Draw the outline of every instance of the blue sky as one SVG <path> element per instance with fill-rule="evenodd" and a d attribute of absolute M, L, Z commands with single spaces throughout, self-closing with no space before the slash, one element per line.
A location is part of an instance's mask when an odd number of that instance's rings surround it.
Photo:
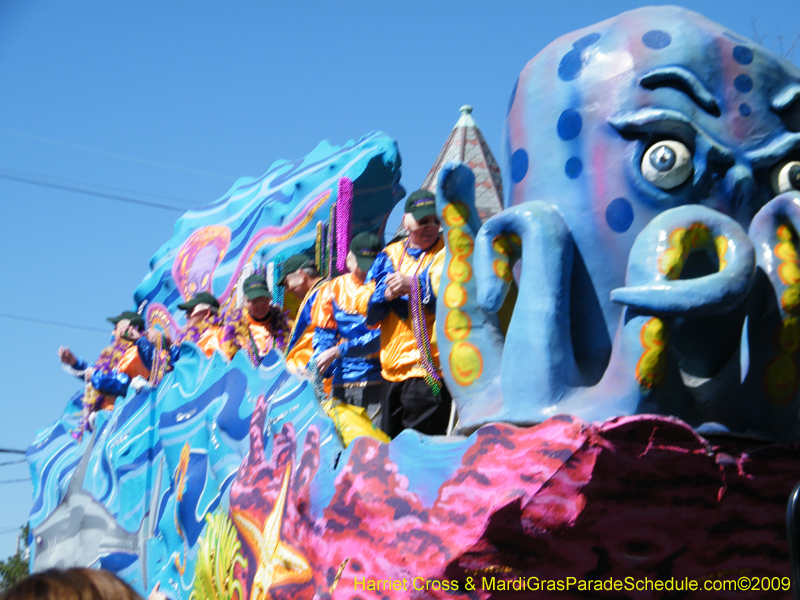
<path fill-rule="evenodd" d="M 397 139 L 403 159 L 403 186 L 410 191 L 419 187 L 459 115 L 458 108 L 467 102 L 499 161 L 502 124 L 511 89 L 522 66 L 554 38 L 644 4 L 624 1 L 563 1 L 273 2 L 135 2 L 0 0 L 0 239 L 2 244 L 0 312 L 0 447 L 24 449 L 39 431 L 56 419 L 80 384 L 60 370 L 55 351 L 64 343 L 89 360 L 94 359 L 109 339 L 106 317 L 132 307 L 132 292 L 147 272 L 148 259 L 171 235 L 173 224 L 183 210 L 219 199 L 241 175 L 262 175 L 275 160 L 301 158 L 325 138 L 337 145 L 379 129 Z M 748 37 L 759 36 L 767 47 L 784 54 L 800 33 L 800 14 L 795 0 L 719 0 L 684 4 Z M 25 521 L 31 504 L 30 483 L 5 483 L 28 477 L 26 464 L 0 465 L 0 558 L 14 552 L 14 530 Z M 800 65 L 800 41 L 790 58 Z M 0 464 L 18 458 L 0 454 Z"/>

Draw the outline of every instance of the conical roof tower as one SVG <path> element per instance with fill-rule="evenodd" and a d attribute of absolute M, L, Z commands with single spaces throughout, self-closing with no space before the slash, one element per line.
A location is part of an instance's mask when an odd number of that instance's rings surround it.
<path fill-rule="evenodd" d="M 436 159 L 421 188 L 435 192 L 438 174 L 442 166 L 450 160 L 458 160 L 467 164 L 475 175 L 475 204 L 482 222 L 503 209 L 503 195 L 500 169 L 472 114 L 473 106 L 465 105 L 460 108 L 461 115 Z"/>

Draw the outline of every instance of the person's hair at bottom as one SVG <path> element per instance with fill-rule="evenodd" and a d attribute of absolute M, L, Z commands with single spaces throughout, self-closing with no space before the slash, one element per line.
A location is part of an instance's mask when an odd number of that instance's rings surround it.
<path fill-rule="evenodd" d="M 107 571 L 84 568 L 73 568 L 65 570 L 53 569 L 33 574 L 17 583 L 0 595 L 0 600 L 143 600 L 140 596 L 129 586 L 115 575 Z"/>

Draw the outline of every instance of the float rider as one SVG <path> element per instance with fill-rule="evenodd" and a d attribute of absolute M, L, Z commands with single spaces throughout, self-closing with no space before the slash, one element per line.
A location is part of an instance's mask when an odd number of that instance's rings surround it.
<path fill-rule="evenodd" d="M 58 356 L 69 372 L 86 381 L 81 422 L 74 434 L 77 440 L 89 427 L 91 414 L 99 410 L 112 409 L 117 397 L 126 395 L 129 387 L 136 377 L 141 377 L 152 387 L 157 386 L 164 374 L 179 357 L 179 350 L 171 345 L 168 337 L 152 328 L 145 333 L 145 321 L 139 314 L 131 311 L 125 311 L 107 320 L 114 324 L 113 342 L 103 350 L 95 363 L 89 367 L 87 362 L 76 357 L 67 346 L 59 348 Z"/>
<path fill-rule="evenodd" d="M 380 386 L 382 382 L 380 356 L 380 330 L 368 327 L 365 316 L 359 312 L 359 306 L 366 303 L 373 290 L 373 286 L 365 284 L 366 275 L 381 249 L 379 237 L 370 233 L 360 233 L 353 237 L 347 257 L 348 273 L 334 278 L 319 292 L 319 298 L 314 304 L 312 313 L 314 355 L 320 372 L 333 377 L 333 396 L 349 404 L 366 408 L 371 404 L 380 404 Z"/>
<path fill-rule="evenodd" d="M 237 346 L 246 350 L 254 366 L 260 365 L 264 358 L 274 346 L 280 349 L 284 348 L 289 330 L 287 319 L 281 308 L 272 303 L 272 296 L 264 276 L 254 273 L 245 279 L 242 286 L 244 297 L 244 309 L 241 316 L 234 325 Z"/>
<path fill-rule="evenodd" d="M 226 355 L 229 359 L 233 356 L 223 348 L 223 339 L 224 331 L 218 315 L 220 307 L 219 301 L 209 292 L 203 291 L 198 293 L 186 302 L 178 305 L 179 309 L 186 311 L 187 322 L 182 331 L 179 343 L 190 341 L 197 345 L 207 357 L 211 357 L 215 350 Z"/>
<path fill-rule="evenodd" d="M 325 283 L 319 274 L 313 258 L 303 252 L 291 256 L 284 261 L 281 266 L 281 275 L 277 283 L 284 286 L 285 290 L 301 300 L 298 309 L 286 348 L 286 360 L 289 370 L 297 374 L 304 374 L 313 354 L 313 343 L 312 308 L 318 297 L 320 289 Z"/>
<path fill-rule="evenodd" d="M 392 438 L 408 427 L 427 434 L 446 434 L 451 408 L 451 397 L 441 378 L 438 349 L 434 338 L 435 297 L 430 288 L 428 271 L 436 255 L 444 246 L 435 207 L 435 195 L 426 190 L 418 190 L 410 195 L 406 201 L 403 224 L 410 234 L 407 238 L 388 245 L 377 257 L 367 277 L 368 282 L 374 282 L 375 289 L 367 305 L 367 324 L 381 326 L 381 352 L 382 376 L 386 381 L 381 390 L 382 429 Z"/>

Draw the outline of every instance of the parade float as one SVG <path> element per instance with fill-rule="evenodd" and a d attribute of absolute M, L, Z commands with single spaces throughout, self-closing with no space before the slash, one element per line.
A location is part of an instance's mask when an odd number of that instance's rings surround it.
<path fill-rule="evenodd" d="M 794 65 L 695 13 L 670 6 L 635 10 L 555 40 L 525 66 L 510 96 L 504 140 L 505 209 L 482 223 L 475 205 L 476 175 L 461 161 L 437 166 L 435 194 L 447 249 L 435 313 L 443 377 L 454 398 L 458 419 L 454 436 L 429 437 L 407 430 L 388 444 L 363 436 L 344 447 L 335 421 L 322 410 L 312 383 L 288 373 L 281 353 L 272 350 L 256 368 L 246 352 L 208 357 L 189 342 L 160 384 L 120 398 L 78 442 L 73 436 L 82 402 L 78 392 L 56 423 L 41 432 L 27 452 L 34 482 L 31 569 L 87 564 L 112 570 L 144 593 L 157 585 L 174 599 L 646 597 L 687 597 L 694 589 L 713 597 L 789 597 L 789 555 L 785 525 L 786 501 L 800 477 L 800 364 L 800 257 L 800 72 Z M 336 274 L 337 234 L 376 231 L 402 194 L 397 144 L 377 132 L 338 148 L 324 143 L 302 160 L 277 162 L 261 179 L 240 179 L 221 200 L 178 219 L 173 237 L 156 253 L 132 303 L 148 322 L 174 334 L 183 323 L 177 305 L 200 290 L 212 291 L 226 307 L 236 305 L 241 277 L 261 267 L 274 282 L 283 258 L 316 243 L 319 261 Z"/>

